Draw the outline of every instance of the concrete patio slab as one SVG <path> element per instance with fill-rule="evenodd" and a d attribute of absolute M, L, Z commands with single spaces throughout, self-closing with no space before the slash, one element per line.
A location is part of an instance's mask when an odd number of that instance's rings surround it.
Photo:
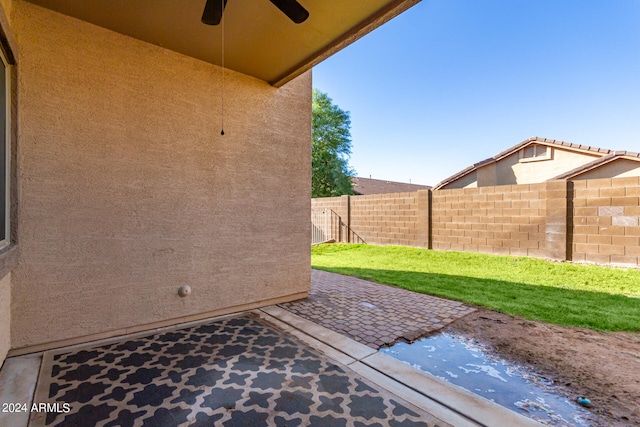
<path fill-rule="evenodd" d="M 23 427 L 27 425 L 31 408 L 32 401 L 36 383 L 39 372 L 42 359 L 42 353 L 37 353 L 15 358 L 7 358 L 0 372 L 0 402 L 3 406 L 0 410 L 0 426 L 5 427 Z M 4 408 L 4 404 L 13 406 Z M 21 408 L 14 406 L 20 404 Z"/>

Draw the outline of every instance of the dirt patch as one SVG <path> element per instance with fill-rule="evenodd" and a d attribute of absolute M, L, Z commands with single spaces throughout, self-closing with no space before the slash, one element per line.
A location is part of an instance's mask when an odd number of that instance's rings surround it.
<path fill-rule="evenodd" d="M 605 333 L 584 329 L 563 327 L 522 319 L 483 309 L 477 311 L 449 325 L 444 331 L 461 335 L 478 341 L 502 357 L 530 368 L 546 378 L 554 381 L 565 394 L 574 400 L 580 396 L 585 396 L 594 403 L 590 410 L 598 417 L 595 426 L 623 426 L 640 425 L 640 334 L 622 333 Z"/>

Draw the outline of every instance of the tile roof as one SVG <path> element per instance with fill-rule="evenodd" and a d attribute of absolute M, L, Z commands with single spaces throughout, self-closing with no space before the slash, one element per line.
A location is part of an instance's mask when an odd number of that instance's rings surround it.
<path fill-rule="evenodd" d="M 358 177 L 352 177 L 353 188 L 356 195 L 384 194 L 387 193 L 410 192 L 433 188 L 430 186 L 390 181 Z"/>
<path fill-rule="evenodd" d="M 501 152 L 494 156 L 481 161 L 470 166 L 443 180 L 434 187 L 435 191 L 455 181 L 485 165 L 496 162 L 514 153 L 528 145 L 533 144 L 541 144 L 551 146 L 555 146 L 576 151 L 581 151 L 604 156 L 611 155 L 615 153 L 620 153 L 612 150 L 596 147 L 577 144 L 564 141 L 533 136 Z M 626 151 L 623 153 L 632 153 Z"/>
<path fill-rule="evenodd" d="M 603 155 L 613 153 L 613 150 L 606 149 L 567 142 L 548 138 L 544 138 L 533 136 L 500 153 L 490 159 L 499 160 L 508 156 L 522 148 L 533 143 L 541 143 L 545 145 L 562 147 L 582 151 L 586 151 Z"/>

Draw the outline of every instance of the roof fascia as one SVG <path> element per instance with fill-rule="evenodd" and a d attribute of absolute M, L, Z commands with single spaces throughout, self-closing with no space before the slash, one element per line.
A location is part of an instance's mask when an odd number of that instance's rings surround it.
<path fill-rule="evenodd" d="M 375 14 L 364 20 L 320 50 L 310 55 L 298 64 L 269 83 L 275 87 L 280 87 L 290 81 L 309 70 L 313 67 L 364 36 L 420 2 L 422 0 L 394 0 Z"/>

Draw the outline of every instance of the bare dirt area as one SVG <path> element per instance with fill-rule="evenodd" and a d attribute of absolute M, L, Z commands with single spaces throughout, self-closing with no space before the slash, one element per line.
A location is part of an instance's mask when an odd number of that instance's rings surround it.
<path fill-rule="evenodd" d="M 553 380 L 563 392 L 574 400 L 581 395 L 592 401 L 591 410 L 597 419 L 593 426 L 640 426 L 640 334 L 614 332 L 599 332 L 586 329 L 562 327 L 523 319 L 483 309 L 477 311 L 449 325 L 445 331 L 477 340 L 502 357 L 530 368 L 547 379 Z"/>

